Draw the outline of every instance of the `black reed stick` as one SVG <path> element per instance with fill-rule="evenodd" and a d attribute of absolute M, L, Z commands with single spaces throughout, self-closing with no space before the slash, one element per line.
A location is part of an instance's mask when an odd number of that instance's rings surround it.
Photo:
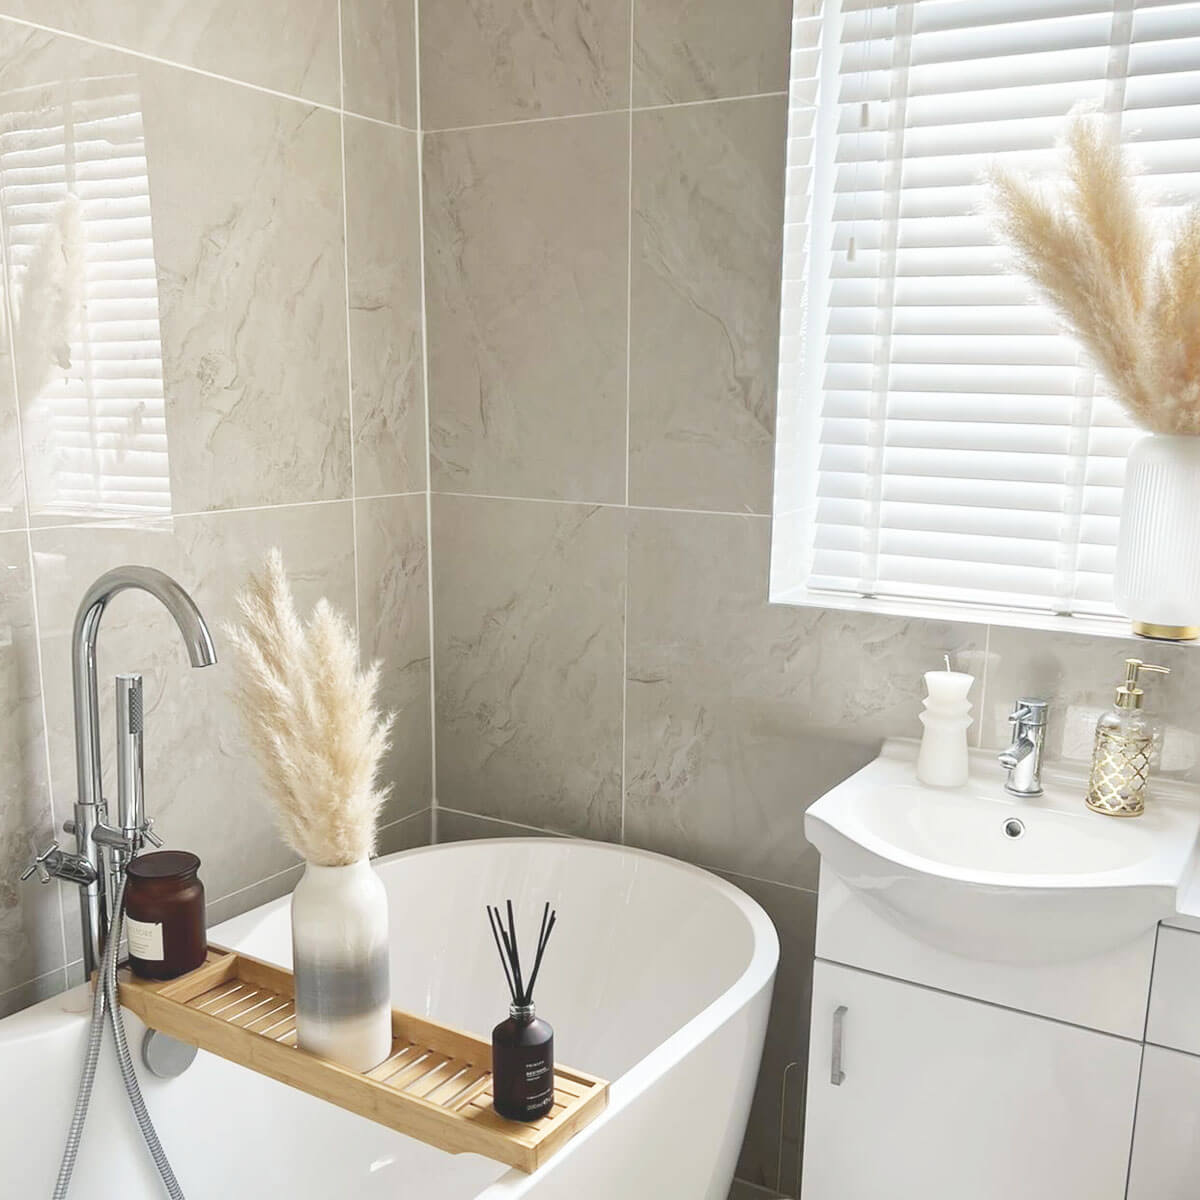
<path fill-rule="evenodd" d="M 521 968 L 517 935 L 512 900 L 506 900 L 507 926 L 499 908 L 490 904 L 486 906 L 490 926 L 514 1005 L 525 1007 L 530 1005 L 546 947 L 557 918 L 556 912 L 551 909 L 548 901 L 544 906 L 531 973 L 526 985 Z"/>
<path fill-rule="evenodd" d="M 501 944 L 498 912 L 494 912 L 492 907 L 489 903 L 487 910 L 489 920 L 498 953 L 501 960 L 507 984 L 514 1004 L 518 1003 L 516 989 L 510 971 L 508 958 Z"/>

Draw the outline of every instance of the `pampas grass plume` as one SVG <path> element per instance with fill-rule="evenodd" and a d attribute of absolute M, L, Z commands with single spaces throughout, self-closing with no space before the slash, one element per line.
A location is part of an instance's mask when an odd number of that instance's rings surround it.
<path fill-rule="evenodd" d="M 1147 430 L 1169 434 L 1200 435 L 1200 214 L 1194 209 L 1183 221 L 1173 241 L 1156 256 L 1154 232 L 1119 143 L 1108 134 L 1099 115 L 1077 114 L 1070 121 L 1063 147 L 1066 164 L 1066 185 L 1049 190 L 1013 173 L 997 170 L 990 175 L 997 229 L 1015 250 L 1021 267 L 1084 346 L 1133 420 Z"/>
<path fill-rule="evenodd" d="M 252 575 L 237 600 L 241 623 L 225 626 L 234 653 L 235 699 L 266 785 L 276 821 L 286 842 L 305 860 L 323 866 L 348 865 L 369 856 L 374 851 L 377 817 L 389 789 L 376 786 L 379 764 L 388 747 L 393 715 L 381 715 L 374 706 L 379 678 L 378 662 L 365 671 L 359 669 L 357 641 L 348 621 L 322 598 L 305 625 L 298 615 L 280 552 L 272 549 L 261 572 Z"/>

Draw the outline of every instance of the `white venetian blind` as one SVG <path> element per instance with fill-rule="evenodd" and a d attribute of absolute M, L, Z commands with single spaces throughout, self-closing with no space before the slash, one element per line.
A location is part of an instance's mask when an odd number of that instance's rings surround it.
<path fill-rule="evenodd" d="M 98 77 L 0 95 L 0 199 L 14 311 L 13 334 L 31 505 L 34 515 L 87 516 L 170 512 L 170 499 L 156 271 L 152 237 L 148 172 L 136 76 Z"/>
<path fill-rule="evenodd" d="M 1075 0 L 828 0 L 821 32 L 825 69 L 815 160 L 825 163 L 826 196 L 813 198 L 812 260 L 825 265 L 809 282 L 808 353 L 822 356 L 809 373 L 808 404 L 820 406 L 805 484 L 810 490 L 803 539 L 809 588 L 878 597 L 921 599 L 1070 614 L 1111 613 L 1111 583 L 1125 454 L 1136 434 L 1084 359 L 990 234 L 980 176 L 991 162 L 1051 173 L 1065 117 L 1081 100 L 1105 113 L 1147 171 L 1147 189 L 1165 209 L 1200 199 L 1200 3 Z"/>

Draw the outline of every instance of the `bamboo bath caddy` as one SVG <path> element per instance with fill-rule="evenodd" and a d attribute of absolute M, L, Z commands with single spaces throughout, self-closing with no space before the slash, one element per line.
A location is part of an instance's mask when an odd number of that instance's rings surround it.
<path fill-rule="evenodd" d="M 121 969 L 120 999 L 144 1024 L 450 1153 L 477 1153 L 529 1173 L 535 1170 L 607 1106 L 608 1082 L 572 1069 L 556 1066 L 554 1107 L 548 1116 L 528 1124 L 507 1121 L 492 1110 L 491 1042 L 399 1010 L 392 1010 L 392 1052 L 380 1066 L 361 1074 L 296 1048 L 293 973 L 244 954 L 210 945 L 206 962 L 194 971 L 168 982 L 142 980 Z"/>

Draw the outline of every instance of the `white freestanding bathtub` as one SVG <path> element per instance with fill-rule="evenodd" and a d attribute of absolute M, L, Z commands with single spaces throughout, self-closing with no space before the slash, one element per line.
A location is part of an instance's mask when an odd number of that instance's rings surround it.
<path fill-rule="evenodd" d="M 511 897 L 531 938 L 546 899 L 560 914 L 538 985 L 537 1010 L 555 1026 L 557 1059 L 612 1080 L 609 1108 L 537 1172 L 528 1176 L 474 1155 L 451 1156 L 205 1053 L 179 1078 L 163 1082 L 139 1070 L 149 1108 L 188 1200 L 242 1200 L 250 1197 L 426 1200 L 726 1200 L 759 1064 L 778 951 L 776 932 L 758 904 L 716 876 L 660 856 L 597 843 L 551 839 L 513 839 L 422 848 L 377 862 L 390 896 L 393 1003 L 484 1035 L 507 1014 L 507 995 L 483 906 Z M 86 988 L 78 988 L 0 1022 L 0 1197 L 50 1196 L 74 1099 L 85 1038 Z M 71 1194 L 87 1200 L 130 1200 L 162 1194 L 121 1087 L 110 1043 L 106 1044 Z M 211 940 L 290 966 L 289 902 L 283 898 L 211 930 Z M 144 1027 L 126 1013 L 131 1045 L 137 1056 Z"/>

